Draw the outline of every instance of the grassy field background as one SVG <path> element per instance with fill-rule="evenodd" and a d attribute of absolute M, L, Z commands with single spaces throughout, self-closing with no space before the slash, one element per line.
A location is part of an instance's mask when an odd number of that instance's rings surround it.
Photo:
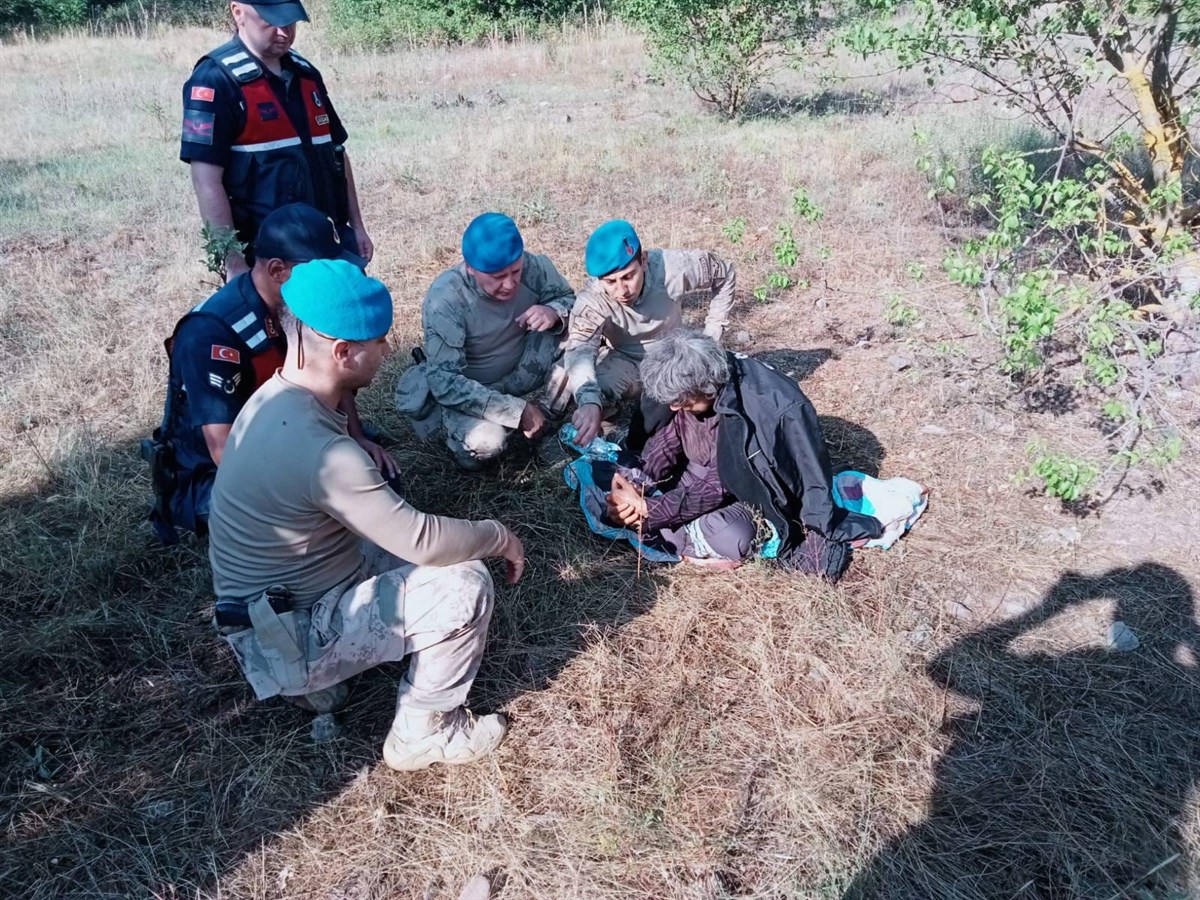
<path fill-rule="evenodd" d="M 179 90 L 193 61 L 222 38 L 199 28 L 137 37 L 76 37 L 0 46 L 0 105 L 11 119 L 0 157 L 0 895 L 18 897 L 296 897 L 350 900 L 453 897 L 470 875 L 489 872 L 503 898 L 1073 898 L 1175 900 L 1200 894 L 1194 781 L 1200 773 L 1200 629 L 1196 624 L 1196 395 L 1172 397 L 1189 445 L 1172 470 L 1132 476 L 1101 510 L 1074 516 L 1012 481 L 1032 436 L 1087 455 L 1101 440 L 1083 412 L 1041 413 L 997 374 L 995 353 L 961 295 L 937 275 L 946 243 L 971 231 L 963 211 L 933 205 L 913 164 L 915 129 L 955 160 L 992 141 L 1018 141 L 1021 127 L 959 85 L 934 84 L 821 58 L 782 79 L 758 114 L 738 124 L 710 118 L 686 91 L 655 82 L 637 36 L 611 28 L 573 31 L 547 42 L 353 56 L 330 50 L 318 29 L 303 29 L 297 48 L 320 64 L 345 123 L 380 276 L 396 297 L 395 355 L 363 406 L 388 431 L 418 506 L 441 513 L 502 518 L 525 537 L 532 561 L 522 584 L 502 590 L 474 706 L 510 712 L 513 734 L 495 759 L 473 768 L 396 776 L 379 761 L 398 672 L 382 668 L 360 679 L 336 741 L 314 745 L 307 716 L 278 702 L 257 704 L 208 626 L 211 598 L 204 543 L 158 548 L 141 521 L 149 486 L 135 447 L 159 419 L 165 371 L 161 342 L 180 315 L 214 288 L 201 263 L 198 216 L 177 145 Z M 740 346 L 798 377 L 823 417 L 835 462 L 925 481 L 934 491 L 926 520 L 891 553 L 861 553 L 837 587 L 752 565 L 722 577 L 637 565 L 632 553 L 591 538 L 553 468 L 515 461 L 488 478 L 459 475 L 439 447 L 417 443 L 389 407 L 393 382 L 419 335 L 419 302 L 431 277 L 455 260 L 462 226 L 485 208 L 514 214 L 531 249 L 548 254 L 578 286 L 586 234 L 613 215 L 632 219 L 649 246 L 715 248 L 738 260 L 741 296 L 731 333 Z M 805 286 L 758 304 L 749 293 L 766 279 L 777 224 L 794 225 Z M 1132 654 L 1105 650 L 1107 628 L 1119 616 L 1142 640 Z M 813 225 L 790 216 L 790 196 L 801 185 L 826 214 Z M 889 325 L 889 298 L 898 295 L 918 321 Z M 745 242 L 730 244 L 721 226 L 745 217 Z"/>

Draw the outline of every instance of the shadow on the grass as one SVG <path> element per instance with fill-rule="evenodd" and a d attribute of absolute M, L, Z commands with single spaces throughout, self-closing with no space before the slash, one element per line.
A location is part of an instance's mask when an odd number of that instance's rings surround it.
<path fill-rule="evenodd" d="M 855 470 L 873 476 L 879 476 L 883 459 L 887 456 L 886 451 L 873 432 L 862 426 L 839 417 L 819 415 L 819 420 L 834 471 Z"/>
<path fill-rule="evenodd" d="M 834 356 L 831 348 L 812 348 L 807 350 L 789 349 L 780 349 L 751 353 L 753 358 L 769 365 L 799 382 L 808 378 L 823 364 Z"/>
<path fill-rule="evenodd" d="M 189 896 L 208 891 L 231 865 L 340 789 L 363 766 L 377 759 L 377 741 L 360 710 L 349 713 L 346 740 L 327 746 L 312 745 L 305 715 L 277 701 L 259 706 L 209 624 L 212 596 L 204 542 L 188 539 L 169 549 L 157 545 L 143 521 L 147 484 L 135 444 L 92 448 L 85 459 L 72 458 L 54 464 L 54 481 L 35 495 L 9 498 L 0 510 L 0 565 L 6 586 L 0 620 L 5 638 L 0 650 L 0 813 L 6 839 L 0 870 L 0 896 L 23 898 Z"/>
<path fill-rule="evenodd" d="M 1165 900 L 1190 896 L 1181 826 L 1200 770 L 1200 642 L 1192 592 L 1185 578 L 1167 566 L 1147 563 L 1094 576 L 1066 573 L 1033 610 L 964 636 L 933 660 L 927 671 L 936 684 L 980 703 L 978 712 L 951 718 L 946 725 L 953 742 L 939 761 L 928 817 L 879 853 L 845 893 L 846 900 L 1106 900 L 1126 897 Z M 1089 647 L 1061 654 L 1019 651 L 1014 641 L 1076 605 L 1101 598 L 1115 602 L 1114 620 L 1124 622 L 1142 642 L 1132 653 Z"/>
<path fill-rule="evenodd" d="M 912 87 L 892 86 L 885 91 L 830 89 L 810 94 L 787 94 L 768 91 L 760 91 L 751 96 L 739 115 L 744 120 L 785 120 L 800 116 L 818 117 L 837 116 L 861 116 L 891 113 L 900 101 L 907 98 L 915 92 Z"/>
<path fill-rule="evenodd" d="M 0 820 L 5 832 L 5 851 L 0 862 L 0 896 L 39 898 L 209 895 L 219 892 L 226 875 L 250 855 L 380 764 L 380 748 L 392 716 L 400 665 L 383 666 L 362 675 L 339 719 L 342 734 L 330 744 L 313 743 L 310 716 L 278 700 L 258 704 L 209 623 L 212 599 L 206 542 L 188 538 L 172 549 L 157 545 L 143 522 L 146 482 L 135 445 L 92 448 L 87 460 L 65 460 L 49 488 L 0 503 L 0 572 L 6 585 L 0 623 Z M 400 451 L 416 505 L 441 514 L 498 518 L 512 525 L 526 541 L 530 565 L 520 586 L 500 588 L 483 669 L 470 701 L 475 708 L 493 711 L 550 682 L 596 632 L 617 627 L 653 605 L 658 574 L 647 569 L 635 579 L 635 556 L 592 541 L 556 470 L 513 463 L 488 477 L 461 476 L 443 455 L 406 445 Z M 391 882 L 398 891 L 422 887 Z"/>

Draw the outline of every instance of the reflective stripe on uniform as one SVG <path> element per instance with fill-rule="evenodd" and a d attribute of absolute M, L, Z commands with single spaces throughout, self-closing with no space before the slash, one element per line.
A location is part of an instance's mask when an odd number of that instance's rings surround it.
<path fill-rule="evenodd" d="M 248 73 L 257 71 L 259 67 L 258 67 L 257 63 L 249 62 L 245 64 L 231 69 L 231 73 L 235 76 L 240 76 Z"/>
<path fill-rule="evenodd" d="M 254 152 L 278 149 L 290 146 L 296 146 L 301 144 L 301 139 L 298 137 L 291 137 L 278 140 L 251 144 L 233 145 L 230 149 L 235 152 Z"/>
<path fill-rule="evenodd" d="M 328 134 L 324 135 L 319 135 L 312 137 L 311 142 L 313 144 L 320 144 L 332 142 L 332 136 Z"/>
<path fill-rule="evenodd" d="M 232 324 L 233 330 L 239 333 L 257 321 L 257 316 L 252 312 L 236 322 Z"/>
<path fill-rule="evenodd" d="M 266 338 L 266 334 L 264 330 L 260 330 L 251 337 L 245 339 L 247 346 L 252 350 L 262 343 Z"/>
<path fill-rule="evenodd" d="M 221 58 L 221 62 L 226 65 L 231 65 L 240 61 L 248 58 L 248 54 L 245 52 L 239 52 L 229 56 Z"/>

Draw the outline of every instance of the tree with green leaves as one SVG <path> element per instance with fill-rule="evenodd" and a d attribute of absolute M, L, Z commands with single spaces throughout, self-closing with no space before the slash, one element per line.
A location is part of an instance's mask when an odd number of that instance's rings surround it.
<path fill-rule="evenodd" d="M 1022 113 L 1044 135 L 1041 146 L 1029 151 L 989 147 L 978 166 L 983 189 L 969 200 L 991 220 L 988 230 L 948 255 L 946 267 L 952 279 L 980 291 L 983 318 L 1003 340 L 1005 368 L 1017 377 L 1034 380 L 1062 377 L 1048 365 L 1047 351 L 1081 362 L 1083 380 L 1104 397 L 1103 413 L 1117 458 L 1137 462 L 1135 442 L 1152 432 L 1159 447 L 1175 438 L 1153 412 L 1155 392 L 1200 360 L 1195 314 L 1200 306 L 1200 254 L 1196 238 L 1200 215 L 1196 151 L 1189 126 L 1197 110 L 1196 87 L 1200 79 L 1200 3 L 1191 0 L 897 0 L 863 0 L 869 13 L 846 31 L 844 43 L 865 55 L 887 51 L 905 68 L 922 68 L 931 80 L 950 70 L 971 73 L 974 85 Z M 953 190 L 958 181 L 944 174 L 934 191 Z"/>
<path fill-rule="evenodd" d="M 699 98 L 727 116 L 736 115 L 758 87 L 780 66 L 785 63 L 795 46 L 813 33 L 818 22 L 819 4 L 812 0 L 744 0 L 732 3 L 721 0 L 620 0 L 618 13 L 645 34 L 649 51 L 659 67 L 684 81 Z"/>
<path fill-rule="evenodd" d="M 1160 300 L 1187 300 L 1168 281 L 1173 272 L 1186 292 L 1200 291 L 1200 258 L 1177 252 L 1182 238 L 1200 219 L 1200 208 L 1186 190 L 1188 159 L 1195 151 L 1188 126 L 1198 107 L 1194 90 L 1200 80 L 1200 3 L 1185 0 L 916 0 L 905 22 L 863 22 L 850 32 L 849 45 L 863 52 L 894 50 L 903 66 L 923 66 L 930 76 L 951 66 L 972 71 L 1004 102 L 1026 113 L 1035 124 L 1053 136 L 1064 163 L 1070 158 L 1088 168 L 1110 225 L 1123 233 L 1133 254 L 1158 261 L 1188 259 L 1148 290 Z M 872 9 L 889 13 L 898 12 L 899 0 L 867 0 Z M 1133 142 L 1143 146 L 1145 170 L 1140 172 Z M 1056 176 L 1064 172 L 1061 163 L 1053 169 Z"/>

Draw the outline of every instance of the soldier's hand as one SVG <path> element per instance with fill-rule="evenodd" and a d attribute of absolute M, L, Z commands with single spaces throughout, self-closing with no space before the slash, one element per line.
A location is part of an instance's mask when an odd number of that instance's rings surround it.
<path fill-rule="evenodd" d="M 368 263 L 373 259 L 374 251 L 374 244 L 364 228 L 359 227 L 355 229 L 355 235 L 358 246 L 358 255 L 362 256 Z"/>
<path fill-rule="evenodd" d="M 533 439 L 544 427 L 546 422 L 545 415 L 536 404 L 527 402 L 522 412 L 518 426 L 526 438 Z"/>
<path fill-rule="evenodd" d="M 601 433 L 602 411 L 600 405 L 589 403 L 578 407 L 572 418 L 572 423 L 577 432 L 575 443 L 580 447 L 585 448 Z"/>
<path fill-rule="evenodd" d="M 398 473 L 398 465 L 391 456 L 381 445 L 363 437 L 356 439 L 358 444 L 368 453 L 386 481 L 392 478 Z"/>
<path fill-rule="evenodd" d="M 556 327 L 561 323 L 561 318 L 555 310 L 547 306 L 541 305 L 533 305 L 514 320 L 518 326 L 529 331 L 542 332 Z"/>
<path fill-rule="evenodd" d="M 501 553 L 506 563 L 506 580 L 511 584 L 516 584 L 522 576 L 525 568 L 525 554 L 522 542 L 512 531 L 506 528 L 507 539 Z"/>

